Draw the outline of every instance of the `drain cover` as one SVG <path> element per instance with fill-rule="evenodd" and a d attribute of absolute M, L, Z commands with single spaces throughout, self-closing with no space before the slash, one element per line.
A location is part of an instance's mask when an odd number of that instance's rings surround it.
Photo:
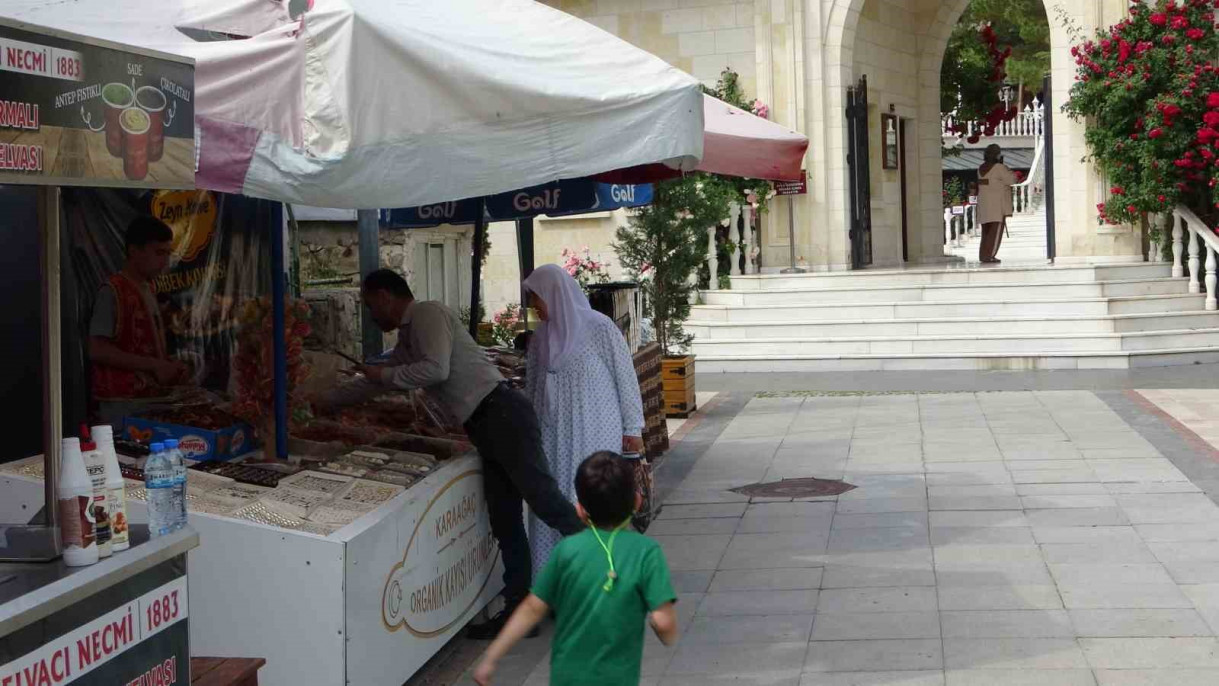
<path fill-rule="evenodd" d="M 855 486 L 844 481 L 813 478 L 794 478 L 773 482 L 752 484 L 732 489 L 730 491 L 753 497 L 794 498 L 801 498 L 835 496 L 856 488 Z"/>

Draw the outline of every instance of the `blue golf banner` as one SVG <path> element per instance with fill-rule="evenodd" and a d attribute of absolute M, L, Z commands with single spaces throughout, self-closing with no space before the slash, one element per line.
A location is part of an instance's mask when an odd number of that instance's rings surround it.
<path fill-rule="evenodd" d="M 485 201 L 488 221 L 508 221 L 541 215 L 554 216 L 566 216 L 606 211 L 649 204 L 654 196 L 651 184 L 630 185 L 601 183 L 582 179 L 556 182 L 487 197 Z M 482 201 L 476 198 L 407 208 L 383 209 L 379 215 L 382 228 L 420 228 L 448 224 L 469 224 L 475 222 Z"/>

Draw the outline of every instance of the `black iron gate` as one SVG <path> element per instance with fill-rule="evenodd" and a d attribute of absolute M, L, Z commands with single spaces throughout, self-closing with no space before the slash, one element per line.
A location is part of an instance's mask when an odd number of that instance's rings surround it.
<path fill-rule="evenodd" d="M 863 75 L 856 86 L 848 87 L 846 112 L 847 130 L 850 218 L 850 231 L 852 267 L 857 269 L 870 265 L 872 261 L 872 240 L 871 236 L 868 98 L 867 78 Z"/>

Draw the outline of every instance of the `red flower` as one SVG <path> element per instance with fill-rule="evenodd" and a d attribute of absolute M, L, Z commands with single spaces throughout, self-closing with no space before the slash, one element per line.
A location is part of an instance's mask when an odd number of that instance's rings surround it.
<path fill-rule="evenodd" d="M 1157 199 L 1161 204 L 1166 203 L 1166 198 L 1164 195 L 1160 195 L 1156 197 L 1158 198 Z"/>
<path fill-rule="evenodd" d="M 1175 35 L 1171 34 L 1165 34 L 1160 41 L 1167 46 L 1175 43 L 1176 39 Z"/>
<path fill-rule="evenodd" d="M 1163 13 L 1154 13 L 1150 15 L 1149 20 L 1152 25 L 1160 27 L 1167 25 L 1168 19 L 1167 15 Z"/>
<path fill-rule="evenodd" d="M 1151 139 L 1155 139 L 1160 138 L 1163 134 L 1162 129 L 1157 127 L 1148 132 L 1148 137 Z"/>
<path fill-rule="evenodd" d="M 1120 186 L 1112 186 L 1109 192 L 1113 195 L 1119 196 L 1124 194 L 1124 189 Z"/>
<path fill-rule="evenodd" d="M 1131 214 L 1136 214 L 1137 212 L 1137 208 L 1132 204 L 1133 205 L 1128 205 L 1126 209 Z"/>
<path fill-rule="evenodd" d="M 1199 40 L 1204 37 L 1205 33 L 1202 29 L 1198 28 L 1191 28 L 1186 32 L 1186 36 L 1190 39 L 1195 41 Z"/>
<path fill-rule="evenodd" d="M 1213 109 L 1219 108 L 1219 92 L 1213 92 L 1208 95 L 1207 102 L 1207 107 Z"/>
<path fill-rule="evenodd" d="M 1200 144 L 1205 145 L 1211 144 L 1219 133 L 1212 129 L 1208 128 L 1202 128 L 1197 133 L 1197 140 Z"/>
<path fill-rule="evenodd" d="M 1124 64 L 1129 59 L 1132 49 L 1132 47 L 1128 41 L 1122 40 L 1119 44 L 1119 64 Z"/>
<path fill-rule="evenodd" d="M 1177 15 L 1172 18 L 1171 23 L 1171 27 L 1178 30 L 1189 28 L 1189 23 L 1187 18 L 1181 15 Z"/>
<path fill-rule="evenodd" d="M 1203 115 L 1203 120 L 1209 127 L 1219 129 L 1219 111 L 1212 110 Z"/>
<path fill-rule="evenodd" d="M 1200 148 L 1199 153 L 1205 160 L 1211 160 L 1215 158 L 1216 154 L 1209 148 Z"/>

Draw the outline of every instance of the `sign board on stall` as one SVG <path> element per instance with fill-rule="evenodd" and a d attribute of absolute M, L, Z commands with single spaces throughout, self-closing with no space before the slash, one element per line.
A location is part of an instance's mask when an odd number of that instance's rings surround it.
<path fill-rule="evenodd" d="M 400 686 L 501 590 L 498 545 L 491 531 L 483 488 L 483 474 L 478 458 L 466 456 L 448 464 L 406 492 L 411 501 L 347 542 L 346 595 L 347 683 L 374 686 Z"/>
<path fill-rule="evenodd" d="M 951 208 L 952 210 L 952 215 L 956 216 L 960 216 L 965 214 L 965 206 L 961 205 L 955 205 Z"/>
<path fill-rule="evenodd" d="M 774 187 L 776 194 L 780 196 L 791 195 L 802 195 L 807 193 L 807 173 L 802 170 L 800 179 L 796 181 L 777 181 L 773 182 Z"/>
<path fill-rule="evenodd" d="M 489 221 L 508 221 L 541 215 L 560 216 L 606 211 L 649 204 L 652 200 L 653 190 L 651 184 L 628 185 L 599 183 L 585 179 L 560 181 L 492 196 L 486 198 L 486 208 Z M 477 218 L 481 199 L 468 199 L 409 208 L 386 209 L 381 211 L 380 221 L 384 228 L 420 228 L 446 224 L 471 224 Z"/>
<path fill-rule="evenodd" d="M 187 581 L 184 556 L 157 565 L 105 591 L 66 608 L 41 621 L 0 639 L 0 659 L 9 660 L 0 667 L 0 684 L 7 686 L 113 685 L 186 684 L 189 680 Z M 18 652 L 22 647 L 38 646 L 27 652 Z"/>
<path fill-rule="evenodd" d="M 978 195 L 971 195 L 968 199 L 968 204 L 975 207 L 978 203 Z"/>
<path fill-rule="evenodd" d="M 0 19 L 0 183 L 167 188 L 189 188 L 194 186 L 195 155 L 194 136 L 194 68 L 192 59 L 139 49 Z"/>

